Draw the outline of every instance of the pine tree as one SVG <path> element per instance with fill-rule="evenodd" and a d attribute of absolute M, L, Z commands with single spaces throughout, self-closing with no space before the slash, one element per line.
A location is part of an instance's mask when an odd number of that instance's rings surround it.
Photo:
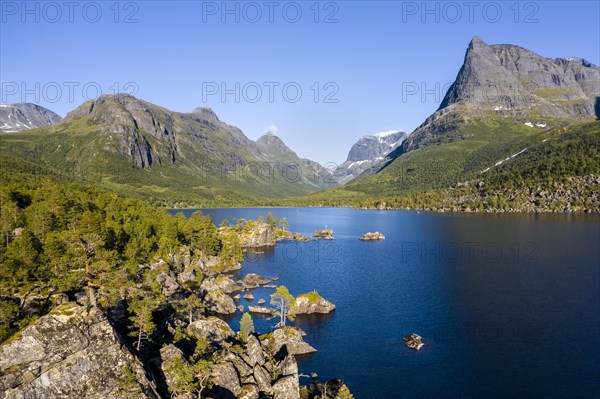
<path fill-rule="evenodd" d="M 271 295 L 271 304 L 278 307 L 280 318 L 279 327 L 284 327 L 288 318 L 293 319 L 293 315 L 291 315 L 289 311 L 291 307 L 295 306 L 295 298 L 291 295 L 286 287 L 282 285 L 277 288 L 275 293 Z"/>
<path fill-rule="evenodd" d="M 354 397 L 351 393 L 347 386 L 344 384 L 343 384 L 338 391 L 335 397 L 335 399 L 354 399 Z"/>
<path fill-rule="evenodd" d="M 241 319 L 240 324 L 240 332 L 243 336 L 245 338 L 255 331 L 254 323 L 252 317 L 249 313 L 244 313 Z"/>

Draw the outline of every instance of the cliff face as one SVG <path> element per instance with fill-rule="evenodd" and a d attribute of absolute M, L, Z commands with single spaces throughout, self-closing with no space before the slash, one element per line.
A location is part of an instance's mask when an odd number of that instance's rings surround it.
<path fill-rule="evenodd" d="M 374 135 L 365 136 L 358 140 L 351 148 L 345 162 L 337 167 L 334 172 L 335 178 L 339 180 L 340 184 L 344 184 L 352 180 L 365 171 L 383 160 L 385 156 L 398 147 L 408 137 L 409 133 L 404 131 L 397 130 L 395 131 L 382 132 Z"/>
<path fill-rule="evenodd" d="M 510 118 L 522 123 L 527 121 L 540 122 L 560 119 L 566 121 L 573 122 L 595 118 L 599 108 L 600 88 L 600 68 L 582 59 L 576 58 L 545 58 L 531 51 L 515 45 L 488 45 L 479 38 L 474 36 L 467 49 L 463 64 L 454 82 L 450 87 L 438 109 L 405 140 L 399 148 L 389 155 L 392 159 L 404 153 L 426 145 L 435 136 L 451 134 L 466 124 L 473 118 L 485 118 L 495 117 Z"/>
<path fill-rule="evenodd" d="M 25 329 L 12 340 L 0 347 L 0 399 L 23 398 L 31 399 L 40 398 L 94 398 L 101 399 L 158 398 L 153 383 L 148 380 L 143 368 L 123 345 L 107 318 L 98 309 L 87 312 L 85 308 L 72 303 L 67 303 L 60 306 Z M 127 371 L 131 372 L 129 378 L 125 378 Z"/>
<path fill-rule="evenodd" d="M 441 104 L 440 110 L 454 104 L 461 104 L 470 107 L 498 110 L 525 110 L 545 116 L 571 117 L 581 119 L 593 118 L 595 114 L 594 105 L 596 98 L 600 93 L 600 68 L 584 60 L 576 58 L 563 58 L 553 59 L 545 58 L 533 52 L 515 45 L 488 45 L 476 36 L 468 46 L 464 62 L 454 83 L 450 88 Z"/>

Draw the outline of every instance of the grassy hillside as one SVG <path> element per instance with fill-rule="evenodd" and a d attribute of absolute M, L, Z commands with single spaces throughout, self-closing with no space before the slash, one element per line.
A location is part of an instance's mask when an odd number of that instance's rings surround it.
<path fill-rule="evenodd" d="M 425 209 L 485 210 L 559 210 L 568 204 L 582 209 L 600 209 L 598 203 L 594 204 L 589 200 L 596 197 L 598 189 L 593 176 L 600 176 L 600 122 L 593 121 L 547 130 L 533 128 L 500 120 L 487 119 L 483 121 L 474 121 L 462 127 L 450 142 L 438 142 L 401 155 L 373 175 L 365 177 L 341 187 L 286 202 L 290 204 L 321 205 L 346 205 L 366 207 L 407 207 Z M 545 200 L 531 199 L 532 190 L 559 192 L 561 188 L 572 191 L 579 185 L 584 185 L 572 197 L 554 198 L 552 206 L 544 207 Z M 585 181 L 569 179 L 574 177 L 582 177 Z M 502 201 L 491 199 L 498 196 Z"/>
<path fill-rule="evenodd" d="M 234 160 L 226 144 L 229 137 L 211 138 L 210 143 L 214 143 L 214 148 L 207 145 L 199 145 L 183 138 L 178 140 L 178 158 L 173 162 L 156 163 L 146 168 L 136 167 L 119 153 L 114 151 L 116 135 L 103 133 L 104 126 L 96 123 L 88 117 L 50 127 L 0 136 L 0 152 L 10 156 L 19 157 L 70 179 L 94 184 L 133 197 L 142 198 L 150 202 L 184 206 L 255 204 L 274 198 L 304 195 L 320 188 L 317 184 L 312 185 L 311 181 L 319 182 L 323 178 L 305 169 L 299 170 L 274 162 L 263 162 L 257 159 L 248 151 L 237 147 Z M 162 142 L 150 134 L 144 134 L 140 140 L 147 140 L 154 149 L 161 149 Z"/>

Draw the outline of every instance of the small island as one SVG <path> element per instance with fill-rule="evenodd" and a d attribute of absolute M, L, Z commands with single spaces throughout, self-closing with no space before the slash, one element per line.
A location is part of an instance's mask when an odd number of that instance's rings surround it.
<path fill-rule="evenodd" d="M 370 241 L 385 240 L 385 236 L 382 233 L 378 232 L 368 232 L 364 234 L 358 239 L 365 241 Z"/>
<path fill-rule="evenodd" d="M 330 228 L 325 227 L 324 229 L 317 229 L 315 233 L 313 234 L 313 238 L 317 239 L 322 238 L 328 240 L 333 240 L 334 238 L 332 229 Z"/>
<path fill-rule="evenodd" d="M 419 350 L 425 345 L 422 341 L 422 337 L 414 333 L 402 338 L 405 342 L 405 346 L 407 346 L 407 347 L 418 351 Z"/>

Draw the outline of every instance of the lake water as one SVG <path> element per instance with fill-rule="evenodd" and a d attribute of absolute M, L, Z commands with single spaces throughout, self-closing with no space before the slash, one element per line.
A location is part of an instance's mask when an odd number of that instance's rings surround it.
<path fill-rule="evenodd" d="M 306 338 L 319 352 L 299 358 L 300 371 L 305 374 L 316 371 L 320 380 L 342 377 L 357 399 L 432 398 L 600 398 L 600 217 L 596 215 L 472 214 L 442 214 L 407 211 L 386 211 L 321 208 L 277 208 L 273 209 L 206 209 L 215 222 L 235 218 L 254 219 L 268 213 L 288 219 L 291 231 L 309 234 L 326 225 L 333 228 L 335 241 L 283 242 L 265 253 L 246 256 L 240 276 L 252 272 L 268 277 L 277 277 L 295 295 L 315 290 L 337 306 L 336 312 L 328 315 L 298 317 L 295 323 L 308 333 Z M 425 346 L 418 352 L 405 347 L 401 338 L 411 333 L 422 335 Z M 362 242 L 357 238 L 367 231 L 380 231 L 387 237 L 384 242 Z M 277 321 L 254 315 L 257 330 L 265 332 Z M 268 299 L 273 290 L 261 288 L 253 292 L 256 298 Z M 239 330 L 239 315 L 229 321 L 235 330 Z"/>

